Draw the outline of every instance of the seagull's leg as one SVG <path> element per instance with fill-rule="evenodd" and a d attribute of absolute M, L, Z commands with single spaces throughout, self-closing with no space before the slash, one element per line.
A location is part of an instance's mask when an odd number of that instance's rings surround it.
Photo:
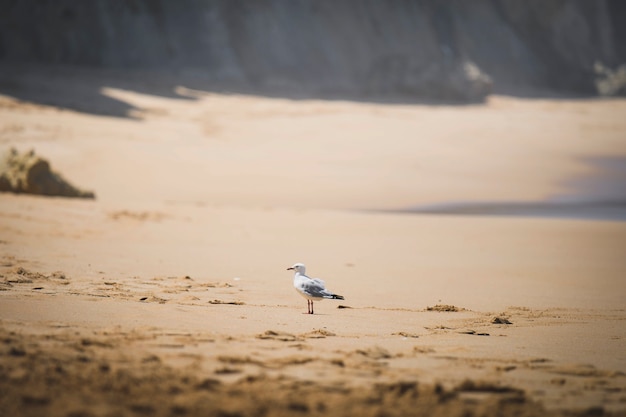
<path fill-rule="evenodd" d="M 310 300 L 307 299 L 307 314 L 311 314 L 311 309 Z"/>
<path fill-rule="evenodd" d="M 310 314 L 314 314 L 313 304 L 313 300 L 311 300 L 311 309 Z"/>

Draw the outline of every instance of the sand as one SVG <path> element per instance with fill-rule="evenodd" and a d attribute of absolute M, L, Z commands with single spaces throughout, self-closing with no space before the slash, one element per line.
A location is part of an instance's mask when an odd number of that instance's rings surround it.
<path fill-rule="evenodd" d="M 624 178 L 597 161 L 619 161 L 626 157 L 626 100 L 491 97 L 485 105 L 461 106 L 287 99 L 212 93 L 177 86 L 178 98 L 149 94 L 149 87 L 135 90 L 107 87 L 107 73 L 90 73 L 102 83 L 101 93 L 131 108 L 130 118 L 79 112 L 81 72 L 65 81 L 73 110 L 0 96 L 0 146 L 36 150 L 73 184 L 96 191 L 96 201 L 3 194 L 0 199 L 0 415 L 50 416 L 183 415 L 257 416 L 318 415 L 626 415 L 626 222 L 558 218 L 415 214 L 401 211 L 418 205 L 465 201 L 529 202 L 553 198 L 614 198 Z M 315 303 L 316 315 L 306 315 L 306 301 L 293 290 L 289 265 L 304 261 L 310 275 L 325 279 L 329 288 L 347 299 Z"/>

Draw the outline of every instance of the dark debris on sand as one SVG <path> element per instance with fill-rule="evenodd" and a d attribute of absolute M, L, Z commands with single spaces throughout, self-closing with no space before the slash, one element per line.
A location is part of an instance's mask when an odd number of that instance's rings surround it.
<path fill-rule="evenodd" d="M 431 307 L 429 306 L 425 309 L 428 311 L 449 312 L 456 312 L 464 310 L 460 308 L 453 305 L 446 305 L 438 304 L 436 305 Z"/>

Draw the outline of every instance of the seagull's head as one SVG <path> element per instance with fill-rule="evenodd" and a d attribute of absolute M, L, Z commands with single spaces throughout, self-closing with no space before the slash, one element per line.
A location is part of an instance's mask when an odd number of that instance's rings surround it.
<path fill-rule="evenodd" d="M 305 274 L 306 267 L 305 266 L 303 263 L 297 263 L 292 266 L 286 269 L 288 270 L 292 270 L 296 272 L 301 274 Z"/>

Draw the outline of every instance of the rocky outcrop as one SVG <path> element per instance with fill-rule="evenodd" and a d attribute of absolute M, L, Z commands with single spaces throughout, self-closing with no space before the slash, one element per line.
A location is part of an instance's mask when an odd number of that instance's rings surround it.
<path fill-rule="evenodd" d="M 41 157 L 37 156 L 33 150 L 20 154 L 16 149 L 12 148 L 0 159 L 0 192 L 7 192 L 56 196 L 86 198 L 95 198 L 94 192 L 81 190 L 73 186 L 65 180 L 57 173 L 51 171 L 49 162 Z"/>
<path fill-rule="evenodd" d="M 200 1 L 136 0 L 123 2 L 104 0 L 5 0 L 0 6 L 0 59 L 11 62 L 39 62 L 112 68 L 194 69 L 225 90 L 247 88 L 269 93 L 344 94 L 367 96 L 401 96 L 470 101 L 480 100 L 494 88 L 501 91 L 529 86 L 589 94 L 596 93 L 594 65 L 600 63 L 611 70 L 626 62 L 626 31 L 621 24 L 626 11 L 621 0 L 474 0 L 425 1 L 391 0 L 386 1 L 346 0 L 338 2 L 313 0 L 214 0 Z"/>

